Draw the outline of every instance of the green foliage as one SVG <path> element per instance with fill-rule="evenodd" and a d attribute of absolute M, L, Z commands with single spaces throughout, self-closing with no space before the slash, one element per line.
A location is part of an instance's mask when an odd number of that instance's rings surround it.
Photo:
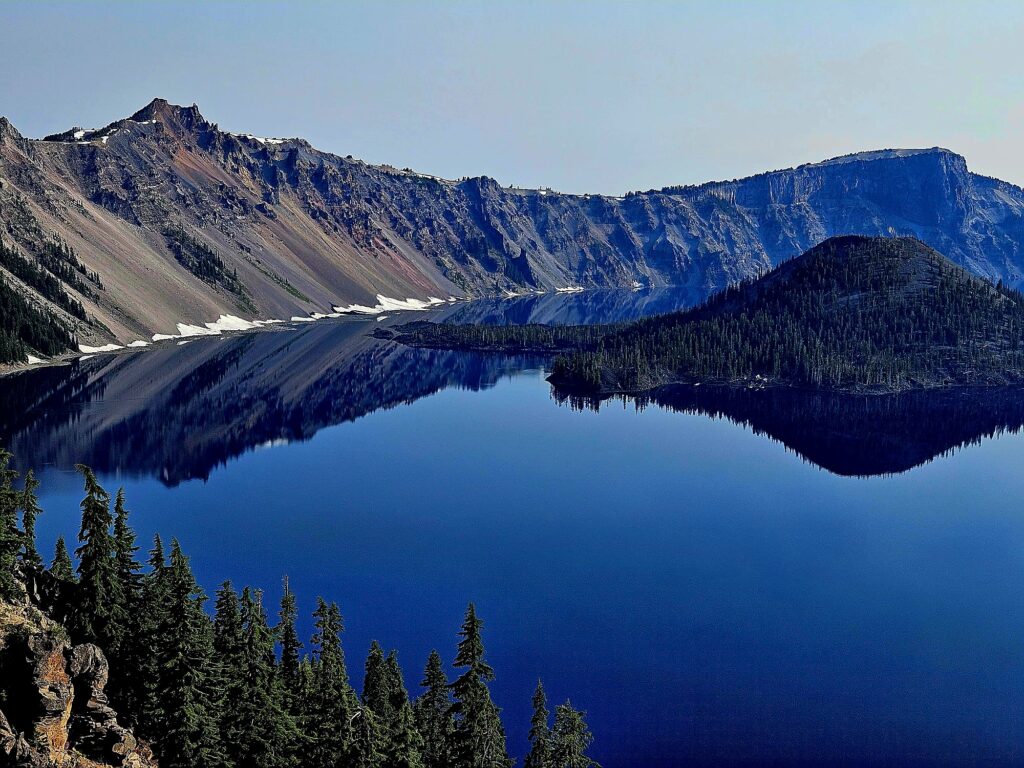
<path fill-rule="evenodd" d="M 160 536 L 155 537 L 145 573 L 136 558 L 138 549 L 122 489 L 117 492 L 111 516 L 110 498 L 87 466 L 78 467 L 84 479 L 78 572 L 81 578 L 74 588 L 73 639 L 95 638 L 111 660 L 111 675 L 107 690 L 120 721 L 153 746 L 162 766 L 186 768 L 510 768 L 501 721 L 487 685 L 495 676 L 485 659 L 480 622 L 471 603 L 462 627 L 455 665 L 465 672 L 449 686 L 439 653 L 432 652 L 425 668 L 422 697 L 411 703 L 397 655 L 373 643 L 367 662 L 362 702 L 350 685 L 341 638 L 344 623 L 337 605 L 318 598 L 310 655 L 303 656 L 296 628 L 298 603 L 286 579 L 277 628 L 270 628 L 259 591 L 246 587 L 240 596 L 227 581 L 217 591 L 213 618 L 207 615 L 203 593 L 177 540 L 173 540 L 168 561 Z M 19 550 L 28 559 L 25 535 L 16 528 L 16 509 L 32 510 L 24 520 L 30 532 L 39 509 L 34 497 L 38 484 L 30 473 L 23 492 L 14 491 L 15 472 L 9 469 L 10 455 L 0 451 L 0 502 L 6 519 L 7 568 L 13 595 L 19 588 L 15 563 Z M 590 766 L 579 761 L 591 739 L 580 714 L 567 709 L 555 727 L 563 736 L 566 767 Z M 62 581 L 74 583 L 72 561 L 60 537 L 50 573 Z"/>
<path fill-rule="evenodd" d="M 15 570 L 19 551 L 22 546 L 22 533 L 17 526 L 17 512 L 20 496 L 13 485 L 18 473 L 10 468 L 11 454 L 0 448 L 0 598 L 13 602 L 19 594 Z"/>
<path fill-rule="evenodd" d="M 430 653 L 424 673 L 424 678 L 420 684 L 425 690 L 416 702 L 415 707 L 416 723 L 423 740 L 421 751 L 424 768 L 445 768 L 450 762 L 450 748 L 455 727 L 451 711 L 452 703 L 447 678 L 444 672 L 441 655 L 435 650 Z"/>
<path fill-rule="evenodd" d="M 4 277 L 0 274 L 0 363 L 24 362 L 30 349 L 49 356 L 55 355 L 73 347 L 74 339 L 67 327 L 48 310 L 32 305 L 12 287 Z"/>
<path fill-rule="evenodd" d="M 495 678 L 494 672 L 484 659 L 484 649 L 481 632 L 483 623 L 476 615 L 475 606 L 470 602 L 460 633 L 461 638 L 454 664 L 456 668 L 466 670 L 451 685 L 454 701 L 451 710 L 455 720 L 455 730 L 452 742 L 452 765 L 458 768 L 508 768 L 513 764 L 507 753 L 505 734 L 498 709 L 493 703 L 487 683 Z"/>
<path fill-rule="evenodd" d="M 36 546 L 35 522 L 41 511 L 36 493 L 39 483 L 31 469 L 26 474 L 19 502 L 22 514 L 22 529 L 23 541 L 20 555 L 22 561 L 26 567 L 34 569 L 41 569 L 45 566 Z"/>
<path fill-rule="evenodd" d="M 0 241 L 0 266 L 4 267 L 13 275 L 44 297 L 80 320 L 86 320 L 85 309 L 80 302 L 68 295 L 59 278 L 64 271 L 59 265 L 62 259 L 61 246 L 48 242 L 43 244 L 40 262 L 46 267 L 51 267 L 57 272 L 56 276 L 50 269 L 39 266 L 25 258 L 15 249 Z M 87 288 L 84 293 L 91 295 Z"/>
<path fill-rule="evenodd" d="M 196 766 L 216 766 L 224 763 L 219 736 L 215 668 L 212 627 L 203 609 L 205 597 L 196 583 L 187 559 L 182 552 L 177 541 L 173 539 L 169 565 L 166 572 L 168 610 L 161 624 L 162 638 L 158 654 L 159 725 L 160 729 L 156 742 L 163 766 L 170 768 L 192 768 Z"/>
<path fill-rule="evenodd" d="M 63 536 L 58 536 L 55 547 L 55 553 L 49 571 L 55 578 L 68 583 L 76 583 L 77 579 L 71 559 Z"/>
<path fill-rule="evenodd" d="M 529 734 L 530 750 L 524 762 L 524 768 L 553 768 L 554 764 L 552 752 L 552 734 L 550 729 L 546 695 L 541 681 L 538 681 L 532 700 L 533 712 Z"/>
<path fill-rule="evenodd" d="M 222 259 L 212 248 L 179 225 L 168 225 L 162 231 L 169 247 L 178 262 L 191 273 L 208 284 L 221 287 L 237 297 L 242 307 L 251 311 L 255 308 L 244 286 L 238 278 L 236 269 L 228 270 Z"/>
<path fill-rule="evenodd" d="M 574 709 L 569 701 L 556 707 L 554 725 L 552 731 L 552 768 L 601 768 L 598 764 L 585 754 L 594 739 L 585 722 L 585 713 Z"/>
<path fill-rule="evenodd" d="M 82 545 L 75 551 L 79 561 L 78 570 L 80 588 L 72 616 L 72 634 L 81 641 L 94 642 L 103 647 L 110 647 L 113 631 L 111 620 L 113 607 L 123 600 L 115 575 L 114 554 L 114 542 L 111 532 L 112 521 L 109 495 L 100 485 L 91 469 L 79 464 L 76 469 L 83 475 L 86 495 L 81 504 L 82 516 L 78 540 Z"/>

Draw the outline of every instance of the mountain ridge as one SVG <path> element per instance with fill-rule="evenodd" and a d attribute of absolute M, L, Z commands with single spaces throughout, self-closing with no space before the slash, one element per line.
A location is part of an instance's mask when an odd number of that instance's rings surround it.
<path fill-rule="evenodd" d="M 945 149 L 871 151 L 734 180 L 608 196 L 506 187 L 486 176 L 449 180 L 320 151 L 301 138 L 271 139 L 223 131 L 194 105 L 184 108 L 156 98 L 137 112 L 92 131 L 78 127 L 40 139 L 25 138 L 5 119 L 0 119 L 0 239 L 36 260 L 45 240 L 59 238 L 104 285 L 91 297 L 67 290 L 86 307 L 88 323 L 65 318 L 80 343 L 122 343 L 173 332 L 178 323 L 201 325 L 226 314 L 265 319 L 330 311 L 335 305 L 374 304 L 378 295 L 398 298 L 471 297 L 572 287 L 680 286 L 701 297 L 761 272 L 836 234 L 914 235 L 977 274 L 1015 286 L 1024 281 L 1024 189 L 969 172 L 965 159 Z M 0 275 L 43 307 L 51 305 L 0 268 Z"/>

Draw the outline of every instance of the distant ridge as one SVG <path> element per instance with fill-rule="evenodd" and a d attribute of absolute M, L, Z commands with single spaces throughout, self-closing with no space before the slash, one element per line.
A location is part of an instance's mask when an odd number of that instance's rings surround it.
<path fill-rule="evenodd" d="M 837 234 L 914 236 L 976 274 L 1017 286 L 1024 280 L 1024 193 L 1016 186 L 970 173 L 963 157 L 944 149 L 893 149 L 859 153 L 737 180 L 609 197 L 506 187 L 485 176 L 453 181 L 322 152 L 300 138 L 263 137 L 224 132 L 195 106 L 178 106 L 156 98 L 133 115 L 93 129 L 78 127 L 37 140 L 27 139 L 0 117 L 0 237 L 30 262 L 39 264 L 48 241 L 59 240 L 99 282 L 87 293 L 65 282 L 70 301 L 82 303 L 87 319 L 75 318 L 1 265 L 0 276 L 31 303 L 50 310 L 77 340 L 96 347 L 174 333 L 178 323 L 199 327 L 228 314 L 252 320 L 331 312 L 333 306 L 376 305 L 378 294 L 395 300 L 478 296 L 577 287 L 681 286 L 699 297 L 759 273 Z"/>

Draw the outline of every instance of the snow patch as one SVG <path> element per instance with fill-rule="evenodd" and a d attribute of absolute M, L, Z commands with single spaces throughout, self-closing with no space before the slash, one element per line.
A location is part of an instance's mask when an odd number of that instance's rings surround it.
<path fill-rule="evenodd" d="M 80 344 L 79 347 L 80 352 L 88 354 L 94 354 L 112 352 L 123 348 L 122 346 L 111 343 L 97 347 L 94 347 Z"/>
<path fill-rule="evenodd" d="M 231 315 L 220 315 L 217 321 L 205 323 L 206 328 L 212 331 L 219 333 L 225 331 L 241 331 L 250 330 L 259 326 L 254 322 L 250 321 Z"/>
<path fill-rule="evenodd" d="M 316 318 L 309 316 L 294 316 L 289 320 L 292 322 L 315 322 Z"/>
<path fill-rule="evenodd" d="M 230 134 L 238 137 L 250 139 L 258 142 L 262 144 L 280 145 L 285 143 L 289 140 L 284 139 L 260 137 L 246 133 L 242 133 L 238 134 Z"/>
<path fill-rule="evenodd" d="M 29 354 L 27 357 L 27 364 L 32 365 L 38 364 L 43 362 L 42 359 Z"/>
<path fill-rule="evenodd" d="M 584 288 L 580 286 L 568 286 L 556 288 L 556 292 L 561 293 L 574 293 L 583 292 Z"/>
<path fill-rule="evenodd" d="M 83 138 L 86 132 L 85 130 L 78 130 L 73 133 L 73 138 L 77 140 L 79 140 Z"/>
<path fill-rule="evenodd" d="M 150 345 L 150 343 L 143 340 L 136 340 L 129 343 L 126 347 L 132 348 L 136 348 L 145 347 Z"/>

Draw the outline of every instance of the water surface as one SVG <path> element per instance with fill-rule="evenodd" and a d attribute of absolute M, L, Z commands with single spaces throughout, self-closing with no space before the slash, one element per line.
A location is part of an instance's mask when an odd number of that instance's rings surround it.
<path fill-rule="evenodd" d="M 43 546 L 76 533 L 81 484 L 70 468 L 81 459 L 95 465 L 109 488 L 124 484 L 140 537 L 177 535 L 209 592 L 224 578 L 264 587 L 273 602 L 287 573 L 307 617 L 319 593 L 339 601 L 346 618 L 345 648 L 356 680 L 371 638 L 397 650 L 413 688 L 432 646 L 450 661 L 465 603 L 472 598 L 486 622 L 485 639 L 514 754 L 524 755 L 531 689 L 539 675 L 556 703 L 570 696 L 595 730 L 594 755 L 604 766 L 1005 764 L 1024 761 L 1024 493 L 1021 395 L 1007 391 L 878 400 L 772 392 L 674 391 L 642 408 L 615 400 L 580 410 L 552 395 L 539 361 L 409 349 L 368 337 L 375 321 L 326 321 L 292 331 L 210 339 L 32 372 L 0 381 L 1 432 L 24 464 L 42 468 L 44 513 L 39 525 Z M 571 321 L 592 306 L 578 295 L 565 307 L 456 308 L 492 321 Z M 632 313 L 648 298 L 601 300 Z"/>

